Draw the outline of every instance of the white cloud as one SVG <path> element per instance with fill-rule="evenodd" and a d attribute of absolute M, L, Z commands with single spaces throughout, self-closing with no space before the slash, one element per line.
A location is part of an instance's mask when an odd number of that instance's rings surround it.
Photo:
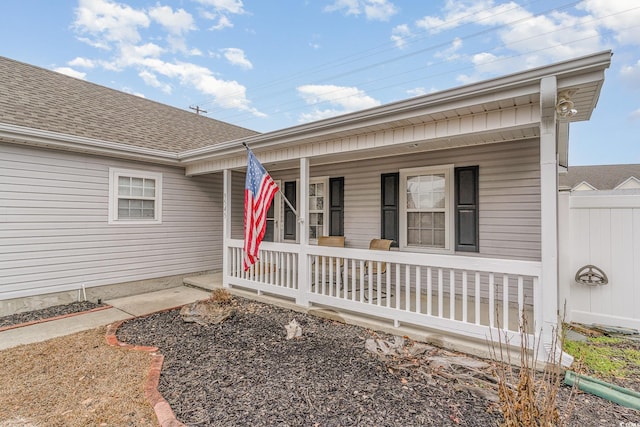
<path fill-rule="evenodd" d="M 297 88 L 299 95 L 304 99 L 307 104 L 315 106 L 312 112 L 302 114 L 299 120 L 306 122 L 312 120 L 316 120 L 350 112 L 362 110 L 380 105 L 380 102 L 369 96 L 361 90 L 354 87 L 347 87 L 331 85 L 304 85 Z M 323 103 L 328 103 L 335 108 L 320 109 L 316 106 Z"/>
<path fill-rule="evenodd" d="M 618 42 L 623 44 L 640 45 L 640 28 L 637 23 L 640 22 L 640 10 L 636 1 L 626 0 L 584 0 L 576 7 L 588 12 L 599 20 L 598 25 L 610 30 L 614 31 L 615 37 Z"/>
<path fill-rule="evenodd" d="M 437 58 L 441 58 L 447 61 L 451 61 L 460 58 L 460 54 L 457 52 L 462 48 L 463 44 L 462 39 L 458 38 L 455 38 L 447 49 L 437 52 L 434 56 Z"/>
<path fill-rule="evenodd" d="M 171 94 L 172 88 L 170 84 L 160 82 L 155 74 L 147 70 L 143 70 L 138 73 L 139 75 L 147 85 L 161 89 L 164 93 Z"/>
<path fill-rule="evenodd" d="M 77 57 L 76 58 L 72 60 L 67 63 L 69 66 L 75 67 L 90 68 L 94 68 L 96 65 L 96 61 L 87 58 Z"/>
<path fill-rule="evenodd" d="M 630 119 L 634 121 L 640 121 L 640 108 L 634 111 L 630 114 Z"/>
<path fill-rule="evenodd" d="M 85 34 L 91 37 L 80 39 L 89 41 L 95 47 L 105 47 L 112 43 L 137 43 L 141 39 L 138 29 L 148 27 L 151 22 L 144 12 L 134 9 L 127 5 L 120 4 L 105 0 L 79 0 L 79 6 L 76 10 L 76 17 L 74 26 L 80 34 Z"/>
<path fill-rule="evenodd" d="M 149 15 L 157 22 L 167 29 L 172 35 L 181 35 L 191 30 L 195 30 L 196 28 L 192 15 L 187 12 L 183 9 L 179 9 L 174 12 L 172 8 L 168 6 L 157 6 L 149 10 Z"/>
<path fill-rule="evenodd" d="M 420 96 L 425 94 L 437 92 L 437 89 L 433 87 L 428 90 L 426 88 L 422 87 L 415 87 L 417 88 L 410 89 L 406 91 L 407 94 L 412 97 Z"/>
<path fill-rule="evenodd" d="M 623 66 L 620 71 L 620 75 L 625 82 L 630 83 L 632 87 L 636 88 L 640 87 L 640 59 L 635 64 Z"/>
<path fill-rule="evenodd" d="M 221 49 L 223 55 L 231 64 L 236 65 L 244 69 L 252 69 L 253 67 L 252 63 L 246 58 L 245 53 L 242 49 L 236 48 L 227 48 L 225 49 Z"/>
<path fill-rule="evenodd" d="M 157 5 L 146 12 L 111 0 L 79 0 L 74 27 L 78 37 L 93 46 L 103 49 L 109 49 L 114 52 L 111 58 L 97 61 L 93 63 L 109 70 L 119 71 L 129 68 L 134 69 L 145 84 L 168 93 L 179 84 L 196 90 L 205 96 L 213 98 L 213 103 L 223 108 L 230 108 L 248 112 L 258 117 L 265 117 L 264 113 L 251 106 L 251 102 L 246 98 L 246 87 L 234 80 L 225 80 L 217 76 L 209 69 L 192 63 L 164 60 L 163 56 L 170 52 L 179 52 L 186 56 L 203 55 L 199 49 L 188 47 L 183 34 L 196 28 L 193 17 L 182 9 L 174 9 L 170 7 Z M 225 14 L 237 14 L 244 13 L 243 4 L 241 0 L 197 0 L 202 4 L 212 9 L 213 16 L 217 16 L 223 26 L 231 26 Z M 223 53 L 230 62 L 245 68 L 251 68 L 252 64 L 245 58 L 244 52 L 238 49 L 228 49 Z M 149 34 L 141 31 L 150 26 L 151 22 L 157 22 L 165 31 L 166 43 L 159 37 L 155 36 L 152 42 L 142 39 Z M 87 60 L 76 58 L 75 62 L 78 66 L 92 64 Z"/>
<path fill-rule="evenodd" d="M 219 12 L 224 12 L 234 14 L 241 14 L 245 13 L 242 0 L 195 0 L 199 3 L 211 7 L 215 10 Z"/>
<path fill-rule="evenodd" d="M 343 11 L 347 15 L 357 15 L 364 14 L 368 20 L 387 21 L 398 12 L 396 6 L 388 0 L 336 0 L 331 4 L 327 6 L 323 9 L 327 12 Z"/>
<path fill-rule="evenodd" d="M 75 70 L 69 67 L 58 67 L 53 69 L 55 71 L 59 73 L 64 74 L 68 76 L 84 80 L 86 76 L 86 73 L 78 71 Z"/>
<path fill-rule="evenodd" d="M 408 40 L 411 36 L 411 30 L 407 24 L 402 24 L 393 28 L 392 31 L 391 39 L 398 48 L 402 49 L 405 47 Z"/>
<path fill-rule="evenodd" d="M 214 30 L 216 31 L 221 30 L 225 28 L 231 28 L 234 26 L 233 25 L 229 19 L 225 16 L 220 16 L 217 23 L 209 28 L 210 30 Z"/>

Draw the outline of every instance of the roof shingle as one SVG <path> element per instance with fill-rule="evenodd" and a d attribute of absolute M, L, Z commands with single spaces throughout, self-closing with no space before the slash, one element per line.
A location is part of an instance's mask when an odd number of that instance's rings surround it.
<path fill-rule="evenodd" d="M 258 133 L 250 130 L 109 88 L 0 56 L 0 123 L 8 124 L 134 146 L 176 152 L 203 147 L 254 135 Z"/>

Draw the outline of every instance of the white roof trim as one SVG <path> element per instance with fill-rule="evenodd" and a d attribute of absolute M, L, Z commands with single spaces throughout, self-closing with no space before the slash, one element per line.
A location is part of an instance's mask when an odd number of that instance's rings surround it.
<path fill-rule="evenodd" d="M 94 154 L 148 162 L 159 163 L 180 166 L 177 154 L 160 150 L 139 147 L 78 136 L 7 124 L 0 123 L 0 139 L 8 142 L 21 143 L 34 146 Z"/>
<path fill-rule="evenodd" d="M 596 188 L 587 182 L 586 181 L 582 181 L 571 188 L 571 191 L 590 191 L 597 190 Z M 582 187 L 587 187 L 585 188 L 580 188 Z"/>
<path fill-rule="evenodd" d="M 631 176 L 614 188 L 614 190 L 625 189 L 639 189 L 640 187 L 640 180 L 633 176 Z"/>

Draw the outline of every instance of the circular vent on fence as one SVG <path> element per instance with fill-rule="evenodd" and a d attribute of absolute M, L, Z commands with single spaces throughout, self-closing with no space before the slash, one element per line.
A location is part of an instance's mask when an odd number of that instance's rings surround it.
<path fill-rule="evenodd" d="M 586 265 L 578 270 L 575 276 L 576 283 L 591 286 L 605 285 L 608 284 L 608 279 L 606 275 L 602 270 L 597 267 L 593 265 Z"/>

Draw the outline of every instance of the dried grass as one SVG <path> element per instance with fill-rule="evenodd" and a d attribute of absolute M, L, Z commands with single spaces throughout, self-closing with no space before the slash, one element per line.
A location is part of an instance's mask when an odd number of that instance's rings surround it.
<path fill-rule="evenodd" d="M 33 344 L 0 351 L 0 376 L 2 383 L 0 390 L 0 426 L 26 425 L 45 426 L 157 426 L 155 414 L 144 396 L 144 386 L 150 365 L 150 355 L 145 352 L 137 352 L 109 346 L 105 340 L 105 327 Z"/>
<path fill-rule="evenodd" d="M 560 414 L 557 403 L 558 394 L 561 388 L 563 377 L 561 343 L 563 339 L 557 330 L 553 331 L 549 357 L 542 371 L 536 370 L 536 355 L 540 350 L 540 341 L 531 343 L 529 341 L 527 318 L 524 311 L 521 316 L 520 333 L 520 366 L 516 370 L 507 349 L 507 337 L 500 335 L 497 344 L 493 340 L 489 348 L 493 358 L 498 361 L 496 365 L 495 374 L 498 379 L 498 391 L 500 402 L 500 409 L 504 418 L 503 427 L 518 427 L 522 426 L 535 427 L 565 426 L 571 417 L 572 404 L 564 405 L 566 413 Z"/>

